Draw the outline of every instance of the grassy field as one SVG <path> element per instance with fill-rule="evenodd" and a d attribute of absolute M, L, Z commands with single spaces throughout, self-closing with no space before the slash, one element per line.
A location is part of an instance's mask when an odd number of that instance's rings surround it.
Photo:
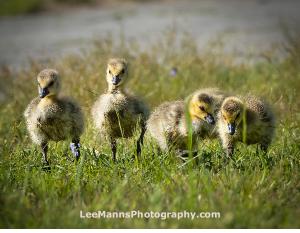
<path fill-rule="evenodd" d="M 0 0 L 0 16 L 7 16 L 24 15 L 44 12 L 48 11 L 49 12 L 55 12 L 64 10 L 65 11 L 71 8 L 78 7 L 88 7 L 103 6 L 112 5 L 117 3 L 132 2 L 147 2 L 152 0 L 129 0 L 125 1 L 115 0 L 25 0 L 27 1 L 21 0 Z"/>
<path fill-rule="evenodd" d="M 129 228 L 162 228 L 166 227 L 177 228 L 240 228 L 285 228 L 300 227 L 300 165 L 300 51 L 297 43 L 290 43 L 287 50 L 289 56 L 281 62 L 271 53 L 265 55 L 263 61 L 254 65 L 236 64 L 231 56 L 213 52 L 209 44 L 206 51 L 197 52 L 196 46 L 189 37 L 184 37 L 178 46 L 174 44 L 174 36 L 172 32 L 145 52 L 134 43 L 128 46 L 114 44 L 110 38 L 95 42 L 95 49 L 80 56 L 70 56 L 58 61 L 52 61 L 46 66 L 58 69 L 63 76 L 62 85 L 64 94 L 73 96 L 82 105 L 86 118 L 86 129 L 82 139 L 82 158 L 76 165 L 67 158 L 71 156 L 67 142 L 51 143 L 49 152 L 52 169 L 51 173 L 44 172 L 41 168 L 41 155 L 38 148 L 32 144 L 27 134 L 22 112 L 31 99 L 37 96 L 36 75 L 45 65 L 33 61 L 31 67 L 14 74 L 3 68 L 0 77 L 0 91 L 5 97 L 0 107 L 0 227 L 13 228 Z M 182 99 L 197 88 L 213 86 L 238 94 L 252 93 L 266 98 L 273 106 L 277 119 L 276 137 L 267 154 L 258 153 L 255 146 L 239 145 L 232 161 L 226 163 L 219 141 L 204 141 L 199 144 L 199 162 L 190 161 L 185 164 L 179 163 L 172 154 L 158 154 L 155 144 L 147 137 L 142 152 L 143 160 L 139 163 L 131 159 L 135 151 L 134 140 L 120 140 L 117 164 L 111 162 L 109 145 L 104 141 L 99 141 L 94 135 L 90 114 L 90 109 L 97 96 L 105 90 L 105 68 L 107 60 L 112 56 L 126 57 L 130 64 L 130 79 L 128 87 L 147 102 L 151 108 L 167 100 Z M 209 211 L 222 213 L 220 219 L 167 219 L 80 219 L 79 211 L 128 211 L 132 210 L 149 211 Z M 172 78 L 168 71 L 174 66 L 178 68 L 178 75 Z"/>

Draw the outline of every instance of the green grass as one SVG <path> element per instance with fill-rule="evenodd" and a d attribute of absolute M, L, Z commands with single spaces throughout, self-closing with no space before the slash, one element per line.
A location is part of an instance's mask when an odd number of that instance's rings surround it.
<path fill-rule="evenodd" d="M 116 0 L 112 1 L 106 0 L 0 0 L 0 16 L 9 16 L 24 15 L 43 12 L 47 11 L 52 12 L 59 10 L 76 7 L 94 7 L 98 5 L 102 6 L 109 5 L 114 5 L 114 3 L 122 4 L 128 2 L 134 2 L 139 3 L 148 2 L 154 0 Z"/>
<path fill-rule="evenodd" d="M 149 50 L 142 52 L 136 44 L 125 47 L 117 47 L 110 38 L 95 43 L 95 48 L 81 56 L 70 56 L 58 61 L 53 61 L 46 67 L 53 67 L 61 71 L 64 94 L 71 95 L 79 101 L 85 113 L 87 127 L 82 138 L 82 158 L 77 165 L 67 159 L 70 154 L 67 142 L 51 143 L 49 152 L 52 169 L 51 174 L 41 170 L 41 155 L 38 148 L 32 144 L 27 134 L 22 114 L 29 101 L 37 95 L 35 76 L 45 66 L 34 61 L 30 67 L 15 74 L 4 69 L 0 76 L 0 92 L 5 94 L 6 100 L 2 101 L 0 110 L 0 227 L 15 228 L 110 228 L 130 227 L 139 228 L 171 227 L 204 228 L 255 228 L 300 227 L 299 219 L 300 213 L 300 169 L 300 112 L 300 76 L 299 53 L 295 44 L 291 48 L 293 52 L 284 60 L 279 62 L 271 55 L 266 60 L 254 65 L 237 65 L 229 55 L 215 55 L 210 52 L 210 48 L 200 53 L 191 39 L 187 37 L 182 39 L 179 47 L 173 43 L 174 39 L 172 33 L 154 45 Z M 277 118 L 276 136 L 267 154 L 256 151 L 256 147 L 239 145 L 232 161 L 226 163 L 219 141 L 204 141 L 199 144 L 199 161 L 182 164 L 175 159 L 173 154 L 158 154 L 156 145 L 147 137 L 142 151 L 143 160 L 139 163 L 131 159 L 135 151 L 134 140 L 120 140 L 118 151 L 118 163 L 112 163 L 108 143 L 95 138 L 90 115 L 90 109 L 97 96 L 105 90 L 105 64 L 110 56 L 125 56 L 130 62 L 130 81 L 127 87 L 144 98 L 151 108 L 165 101 L 184 98 L 197 88 L 215 86 L 227 91 L 239 94 L 250 92 L 266 98 L 272 105 Z M 128 211 L 132 210 L 151 211 L 216 211 L 221 213 L 221 219 L 174 220 L 144 219 L 79 219 L 79 210 L 88 211 L 104 210 L 109 211 Z M 179 71 L 176 77 L 169 77 L 169 69 L 175 65 Z"/>
<path fill-rule="evenodd" d="M 96 3 L 95 0 L 0 0 L 0 16 L 16 15 L 20 15 L 36 13 L 48 10 L 49 11 L 53 10 L 53 9 L 62 7 L 63 6 L 77 6 L 86 5 L 88 6 Z"/>
<path fill-rule="evenodd" d="M 0 0 L 0 16 L 7 15 L 17 15 L 27 13 L 33 13 L 41 11 L 44 7 L 44 1 L 42 0 L 26 0 L 28 1 L 20 0 Z"/>

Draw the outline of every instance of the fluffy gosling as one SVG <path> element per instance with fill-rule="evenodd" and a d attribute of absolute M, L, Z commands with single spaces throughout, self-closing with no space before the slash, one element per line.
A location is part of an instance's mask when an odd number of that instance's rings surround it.
<path fill-rule="evenodd" d="M 156 108 L 150 116 L 147 125 L 147 129 L 152 137 L 154 138 L 162 150 L 168 150 L 171 146 L 178 152 L 180 156 L 184 154 L 187 149 L 188 133 L 188 125 L 186 113 L 186 106 L 185 101 L 174 101 L 164 103 Z M 198 139 L 213 135 L 214 130 L 214 126 L 216 119 L 217 113 L 224 98 L 225 94 L 220 91 L 220 90 L 212 88 L 197 90 L 191 96 L 187 98 L 187 107 L 190 117 L 192 125 L 192 138 Z"/>
<path fill-rule="evenodd" d="M 92 114 L 95 125 L 99 132 L 100 136 L 104 137 L 110 141 L 113 161 L 116 161 L 117 141 L 118 138 L 127 138 L 132 137 L 137 125 L 141 128 L 141 133 L 137 141 L 137 148 L 136 150 L 138 157 L 141 152 L 141 146 L 143 143 L 143 138 L 146 130 L 145 123 L 148 117 L 148 109 L 144 103 L 139 99 L 127 93 L 123 88 L 128 78 L 128 67 L 127 62 L 123 59 L 115 58 L 108 61 L 106 73 L 106 79 L 108 86 L 108 90 L 105 94 L 101 95 L 95 103 L 92 109 Z"/>
<path fill-rule="evenodd" d="M 39 73 L 37 77 L 39 97 L 33 99 L 26 109 L 24 113 L 27 125 L 27 128 L 33 142 L 41 147 L 42 151 L 42 156 L 44 165 L 49 166 L 47 155 L 49 141 L 53 141 L 57 142 L 62 140 L 71 139 L 70 148 L 77 161 L 80 156 L 80 136 L 82 135 L 84 128 L 84 122 L 83 115 L 79 106 L 72 100 L 70 98 L 58 96 L 60 88 L 60 77 L 58 71 L 51 69 L 45 69 Z"/>
<path fill-rule="evenodd" d="M 236 141 L 243 142 L 248 145 L 257 143 L 260 144 L 262 150 L 266 151 L 270 143 L 271 143 L 274 132 L 274 116 L 271 110 L 267 104 L 261 100 L 254 96 L 247 96 L 242 98 L 234 97 L 230 97 L 226 98 L 222 104 L 219 117 L 218 125 L 218 129 L 219 135 L 221 139 L 224 150 L 226 150 L 228 156 L 233 156 L 234 148 Z M 245 129 L 244 138 L 243 137 L 243 129 Z"/>

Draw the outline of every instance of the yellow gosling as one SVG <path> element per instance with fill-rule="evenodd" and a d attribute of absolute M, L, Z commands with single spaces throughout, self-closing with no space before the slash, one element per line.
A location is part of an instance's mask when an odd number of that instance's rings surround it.
<path fill-rule="evenodd" d="M 156 108 L 150 116 L 147 125 L 147 129 L 162 150 L 167 150 L 172 147 L 175 148 L 180 155 L 187 149 L 188 133 L 188 127 L 185 110 L 186 106 L 185 101 L 175 101 L 164 103 Z M 197 139 L 216 135 L 214 132 L 214 126 L 217 114 L 222 102 L 226 95 L 216 88 L 208 88 L 196 91 L 191 96 L 187 98 L 187 107 L 191 120 L 193 137 L 197 142 Z M 192 144 L 195 148 L 196 143 Z"/>
<path fill-rule="evenodd" d="M 262 150 L 266 151 L 273 138 L 274 130 L 275 127 L 274 116 L 271 110 L 267 104 L 258 98 L 254 96 L 249 96 L 242 97 L 229 97 L 225 99 L 223 103 L 219 114 L 218 129 L 219 135 L 221 139 L 224 150 L 226 150 L 228 156 L 232 156 L 236 142 L 243 142 L 248 145 L 257 143 L 260 144 Z"/>
<path fill-rule="evenodd" d="M 141 146 L 143 143 L 143 139 L 146 129 L 145 124 L 148 117 L 148 108 L 140 99 L 128 93 L 123 89 L 128 79 L 128 67 L 127 63 L 124 59 L 114 58 L 108 61 L 106 73 L 106 79 L 108 86 L 107 92 L 99 97 L 92 108 L 92 114 L 95 125 L 101 137 L 103 137 L 110 141 L 112 153 L 112 157 L 114 161 L 116 160 L 117 142 L 117 138 L 127 138 L 132 137 L 137 125 L 141 128 L 141 133 L 137 141 L 137 155 L 139 156 L 141 152 Z"/>
<path fill-rule="evenodd" d="M 60 90 L 60 77 L 58 71 L 51 69 L 45 69 L 39 73 L 37 78 L 39 94 L 38 98 L 33 99 L 26 109 L 24 113 L 27 125 L 27 128 L 33 142 L 42 148 L 43 163 L 48 166 L 49 164 L 47 156 L 48 146 L 48 141 L 54 141 L 56 142 L 69 139 L 72 141 L 70 145 L 72 151 L 77 161 L 80 156 L 80 136 L 82 135 L 84 128 L 84 118 L 79 105 L 71 99 L 67 97 L 61 97 L 58 95 Z"/>

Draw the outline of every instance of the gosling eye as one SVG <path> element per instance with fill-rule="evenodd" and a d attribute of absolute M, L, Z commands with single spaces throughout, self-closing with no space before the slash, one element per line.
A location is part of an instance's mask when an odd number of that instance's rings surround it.
<path fill-rule="evenodd" d="M 120 73 L 120 74 L 124 74 L 125 72 L 125 70 L 123 68 Z"/>
<path fill-rule="evenodd" d="M 48 87 L 49 87 L 53 86 L 54 82 L 55 81 L 51 81 L 48 85 Z"/>
<path fill-rule="evenodd" d="M 202 106 L 201 106 L 198 108 L 202 111 L 205 111 L 205 108 Z"/>
<path fill-rule="evenodd" d="M 111 70 L 108 71 L 110 75 L 111 73 L 112 75 Z"/>
<path fill-rule="evenodd" d="M 236 119 L 240 116 L 240 112 L 239 112 L 236 117 Z"/>

